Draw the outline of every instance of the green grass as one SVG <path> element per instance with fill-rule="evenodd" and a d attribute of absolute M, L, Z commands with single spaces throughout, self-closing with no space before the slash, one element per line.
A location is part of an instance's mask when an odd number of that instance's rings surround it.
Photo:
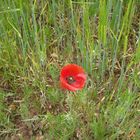
<path fill-rule="evenodd" d="M 139 0 L 92 0 L 88 1 L 80 0 L 76 1 L 68 0 L 64 0 L 60 1 L 56 0 L 36 0 L 32 1 L 24 0 L 3 0 L 0 5 L 0 139 L 8 139 L 33 140 L 37 139 L 44 140 L 69 140 L 73 140 L 77 139 L 82 140 L 117 140 L 121 139 L 126 140 L 139 140 L 140 136 L 140 45 L 140 4 Z M 59 76 L 61 68 L 67 63 L 75 63 L 82 66 L 85 70 L 88 77 L 85 88 L 81 91 L 74 93 L 62 90 L 59 86 Z"/>

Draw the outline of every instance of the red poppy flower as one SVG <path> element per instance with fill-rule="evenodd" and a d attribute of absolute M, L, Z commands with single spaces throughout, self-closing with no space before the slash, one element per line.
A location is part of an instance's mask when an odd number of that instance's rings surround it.
<path fill-rule="evenodd" d="M 86 80 L 86 75 L 83 68 L 75 64 L 69 64 L 65 66 L 64 66 L 61 71 L 60 77 L 60 81 L 61 87 L 68 90 L 73 91 L 79 90 L 83 88 L 85 84 Z"/>

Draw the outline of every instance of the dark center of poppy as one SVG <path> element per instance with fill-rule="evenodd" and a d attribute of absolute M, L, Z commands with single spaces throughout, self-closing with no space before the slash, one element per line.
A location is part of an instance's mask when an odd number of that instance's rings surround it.
<path fill-rule="evenodd" d="M 76 80 L 71 76 L 67 77 L 66 79 L 69 85 L 70 84 L 71 84 L 75 82 Z"/>

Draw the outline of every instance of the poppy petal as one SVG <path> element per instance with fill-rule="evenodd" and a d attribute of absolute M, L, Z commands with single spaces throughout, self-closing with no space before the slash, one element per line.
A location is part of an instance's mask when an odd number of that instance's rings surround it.
<path fill-rule="evenodd" d="M 86 75 L 83 68 L 82 67 L 75 64 L 69 64 L 65 66 L 64 66 L 61 71 L 60 78 L 60 83 L 62 88 L 67 89 L 71 91 L 74 91 L 82 89 L 84 87 L 86 80 Z M 69 81 L 69 78 L 72 78 L 73 81 Z"/>
<path fill-rule="evenodd" d="M 61 82 L 61 86 L 62 88 L 67 89 L 71 91 L 75 91 L 79 89 L 79 88 L 76 87 L 69 84 L 62 78 L 60 78 Z"/>

